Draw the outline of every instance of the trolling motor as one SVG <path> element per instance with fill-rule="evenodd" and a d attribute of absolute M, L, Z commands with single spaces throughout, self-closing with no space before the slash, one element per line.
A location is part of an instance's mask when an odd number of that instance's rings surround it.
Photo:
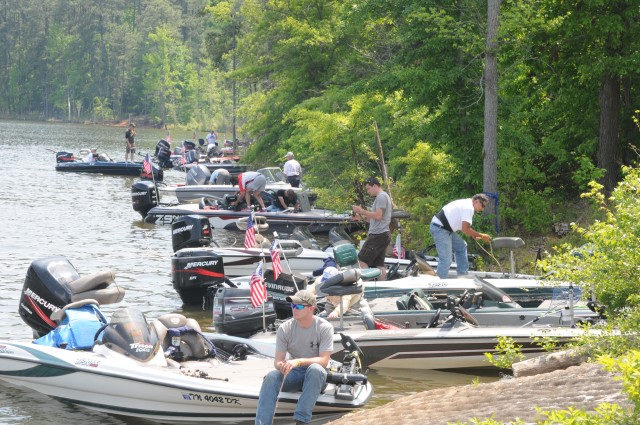
<path fill-rule="evenodd" d="M 335 394 L 336 399 L 349 400 L 355 400 L 356 385 L 366 385 L 368 381 L 367 375 L 361 373 L 363 354 L 361 350 L 350 336 L 340 333 L 341 338 L 341 342 L 344 348 L 344 357 L 341 365 L 337 371 L 328 371 L 326 382 L 336 385 Z"/>

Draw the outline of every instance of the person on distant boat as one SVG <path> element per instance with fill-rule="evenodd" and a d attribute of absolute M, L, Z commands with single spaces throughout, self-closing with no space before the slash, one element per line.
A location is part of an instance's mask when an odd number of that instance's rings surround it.
<path fill-rule="evenodd" d="M 210 177 L 209 184 L 212 185 L 227 185 L 231 184 L 231 176 L 228 170 L 223 168 L 219 168 L 214 170 Z"/>
<path fill-rule="evenodd" d="M 271 371 L 265 376 L 260 390 L 255 425 L 272 425 L 278 397 L 281 390 L 287 392 L 302 392 L 294 412 L 295 424 L 305 424 L 311 422 L 313 409 L 320 394 L 326 384 L 327 368 L 333 348 L 333 326 L 326 320 L 314 315 L 316 304 L 316 296 L 310 290 L 301 290 L 285 299 L 291 303 L 293 317 L 282 324 L 277 331 L 274 365 L 275 369 Z"/>
<path fill-rule="evenodd" d="M 211 130 L 207 137 L 206 137 L 208 145 L 207 149 L 207 153 L 209 157 L 215 156 L 217 154 L 218 146 L 217 137 L 217 133 L 213 130 Z"/>
<path fill-rule="evenodd" d="M 135 149 L 135 143 L 134 138 L 136 134 L 135 127 L 136 127 L 135 123 L 130 123 L 128 129 L 125 134 L 126 144 L 125 162 L 128 162 L 129 153 L 131 158 L 131 162 L 136 162 L 134 161 Z"/>
<path fill-rule="evenodd" d="M 246 172 L 239 175 L 238 178 L 239 193 L 236 201 L 232 202 L 230 206 L 235 206 L 244 200 L 246 203 L 248 209 L 251 204 L 251 194 L 255 197 L 261 207 L 261 211 L 265 211 L 266 209 L 261 193 L 266 189 L 266 179 L 263 174 L 256 172 Z"/>
<path fill-rule="evenodd" d="M 294 159 L 294 156 L 292 152 L 288 152 L 285 156 L 287 160 L 284 165 L 283 171 L 286 176 L 287 180 L 291 186 L 296 188 L 300 186 L 301 172 L 301 167 L 298 161 Z"/>
<path fill-rule="evenodd" d="M 369 220 L 369 226 L 367 238 L 358 255 L 360 267 L 375 267 L 381 270 L 380 280 L 386 280 L 387 275 L 384 261 L 387 248 L 391 242 L 391 238 L 389 225 L 392 217 L 392 205 L 391 200 L 387 193 L 382 190 L 380 182 L 376 177 L 371 177 L 365 180 L 365 187 L 369 195 L 375 198 L 372 206 L 371 211 L 356 205 L 352 206 L 353 212 L 361 217 Z"/>
<path fill-rule="evenodd" d="M 96 148 L 92 148 L 85 158 L 85 162 L 92 163 L 96 162 L 98 160 L 99 156 Z"/>
<path fill-rule="evenodd" d="M 363 293 L 361 292 L 357 294 L 349 294 L 341 296 L 326 296 L 325 311 L 327 313 L 327 318 L 331 319 L 340 317 L 340 305 L 342 302 L 342 312 L 345 314 L 356 304 L 362 299 Z M 335 267 L 330 266 L 325 268 L 322 275 L 317 278 L 316 279 L 310 290 L 314 291 L 317 297 L 319 286 L 328 279 L 340 273 L 340 271 Z"/>
<path fill-rule="evenodd" d="M 296 212 L 300 211 L 300 205 L 298 201 L 297 196 L 294 190 L 290 189 L 281 189 L 276 192 L 276 201 L 271 205 L 267 208 L 267 212 L 276 212 L 285 210 L 291 207 L 294 208 L 295 213 Z"/>
<path fill-rule="evenodd" d="M 491 235 L 477 232 L 471 226 L 474 213 L 483 211 L 490 199 L 484 194 L 477 194 L 470 198 L 456 200 L 447 204 L 431 219 L 430 232 L 435 243 L 438 255 L 437 274 L 441 279 L 446 279 L 455 253 L 457 275 L 464 275 L 468 273 L 469 267 L 467 252 L 467 243 L 456 232 L 460 231 L 476 240 L 491 241 Z"/>

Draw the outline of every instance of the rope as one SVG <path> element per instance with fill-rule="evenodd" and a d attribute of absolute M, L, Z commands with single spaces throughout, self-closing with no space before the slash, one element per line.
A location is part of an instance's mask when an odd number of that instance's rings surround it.
<path fill-rule="evenodd" d="M 493 247 L 491 243 L 489 243 L 490 248 L 491 252 L 489 252 L 480 244 L 478 240 L 475 240 L 475 241 L 479 248 L 487 254 L 491 258 L 494 260 L 500 269 L 500 273 L 504 273 L 503 269 L 501 264 L 494 255 L 493 252 Z"/>

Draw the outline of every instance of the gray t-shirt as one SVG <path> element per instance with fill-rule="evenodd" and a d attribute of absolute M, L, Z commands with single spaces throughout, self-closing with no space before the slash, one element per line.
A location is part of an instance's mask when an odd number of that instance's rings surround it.
<path fill-rule="evenodd" d="M 313 325 L 308 328 L 303 328 L 296 320 L 292 319 L 285 322 L 278 328 L 276 342 L 276 352 L 288 352 L 293 359 L 318 357 L 320 352 L 333 351 L 333 327 L 329 322 L 322 318 L 315 316 Z"/>
<path fill-rule="evenodd" d="M 389 225 L 391 220 L 392 212 L 392 208 L 391 201 L 387 193 L 382 190 L 376 197 L 374 201 L 372 206 L 371 211 L 374 212 L 379 208 L 383 208 L 383 215 L 381 220 L 370 220 L 370 224 L 368 234 L 379 234 L 389 232 Z"/>

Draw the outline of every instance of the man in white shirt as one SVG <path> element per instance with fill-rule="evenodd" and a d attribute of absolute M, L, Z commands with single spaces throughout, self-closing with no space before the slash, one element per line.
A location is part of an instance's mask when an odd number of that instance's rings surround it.
<path fill-rule="evenodd" d="M 210 157 L 211 156 L 218 152 L 217 151 L 218 144 L 217 141 L 217 135 L 215 131 L 211 130 L 209 134 L 206 137 L 208 145 L 207 148 L 207 153 Z"/>
<path fill-rule="evenodd" d="M 287 160 L 284 165 L 284 174 L 286 175 L 287 179 L 291 186 L 296 188 L 300 186 L 301 167 L 298 161 L 294 159 L 294 156 L 292 152 L 288 152 L 286 155 Z"/>
<path fill-rule="evenodd" d="M 93 148 L 85 158 L 85 162 L 93 163 L 97 161 L 98 157 L 97 150 L 94 148 Z"/>

